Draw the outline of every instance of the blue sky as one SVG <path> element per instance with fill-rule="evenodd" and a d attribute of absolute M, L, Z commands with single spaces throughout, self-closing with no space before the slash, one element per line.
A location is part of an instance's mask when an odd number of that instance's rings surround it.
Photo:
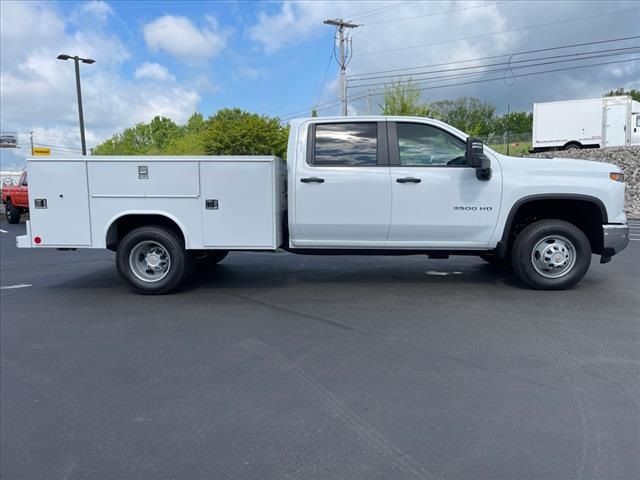
<path fill-rule="evenodd" d="M 325 18 L 344 17 L 364 25 L 352 32 L 354 54 L 349 67 L 349 75 L 501 55 L 504 60 L 512 53 L 540 48 L 640 35 L 640 4 L 635 1 L 440 1 L 276 1 L 270 2 L 224 1 L 20 1 L 1 1 L 0 130 L 18 132 L 20 144 L 28 146 L 29 132 L 33 130 L 37 144 L 56 146 L 55 154 L 70 154 L 78 151 L 79 139 L 72 63 L 54 59 L 59 52 L 96 58 L 96 64 L 82 67 L 87 143 L 91 147 L 126 127 L 161 114 L 181 123 L 196 110 L 207 116 L 224 107 L 238 107 L 258 113 L 282 116 L 298 111 L 302 117 L 320 102 L 320 114 L 338 114 L 337 93 L 338 66 L 332 56 L 334 29 L 322 23 Z M 627 60 L 617 64 L 514 79 L 505 72 L 501 81 L 425 89 L 422 99 L 429 101 L 470 95 L 494 103 L 500 113 L 509 108 L 529 111 L 535 101 L 593 97 L 615 87 L 640 88 L 640 62 L 630 55 L 607 57 L 599 61 Z M 29 149 L 0 150 L 1 168 L 20 168 Z M 640 45 L 637 40 L 561 51 L 571 52 Z M 363 98 L 350 103 L 350 114 L 368 113 L 370 107 Z M 371 95 L 371 111 L 376 114 L 382 98 Z"/>

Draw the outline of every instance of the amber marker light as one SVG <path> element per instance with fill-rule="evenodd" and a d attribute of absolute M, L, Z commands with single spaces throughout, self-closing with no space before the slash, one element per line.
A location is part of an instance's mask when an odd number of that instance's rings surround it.
<path fill-rule="evenodd" d="M 624 182 L 624 174 L 620 172 L 610 172 L 609 175 L 610 179 L 616 181 L 620 182 Z"/>

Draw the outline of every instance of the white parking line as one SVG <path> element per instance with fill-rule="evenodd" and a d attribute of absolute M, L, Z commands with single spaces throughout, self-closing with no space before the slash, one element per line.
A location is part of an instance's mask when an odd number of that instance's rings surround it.
<path fill-rule="evenodd" d="M 9 232 L 3 229 L 0 229 L 0 233 L 7 233 Z"/>
<path fill-rule="evenodd" d="M 16 284 L 18 285 L 4 286 L 0 287 L 1 290 L 5 290 L 16 289 L 31 287 L 33 285 L 29 284 Z"/>

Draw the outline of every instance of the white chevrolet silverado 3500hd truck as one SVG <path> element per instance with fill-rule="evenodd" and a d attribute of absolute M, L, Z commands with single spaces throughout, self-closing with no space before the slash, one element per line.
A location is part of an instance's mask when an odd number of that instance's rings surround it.
<path fill-rule="evenodd" d="M 489 261 L 510 264 L 521 281 L 536 289 L 564 289 L 573 286 L 586 274 L 593 254 L 600 255 L 603 263 L 628 245 L 629 238 L 623 206 L 624 187 L 623 174 L 616 165 L 579 160 L 519 158 L 502 156 L 447 124 L 426 118 L 372 116 L 298 119 L 292 122 L 286 163 L 279 158 L 262 156 L 126 157 L 29 158 L 27 162 L 31 215 L 26 234 L 17 238 L 18 248 L 107 248 L 115 251 L 118 272 L 131 287 L 142 293 L 166 293 L 177 287 L 197 261 L 213 264 L 223 259 L 229 251 L 274 251 L 280 248 L 301 254 L 425 254 L 435 259 L 454 255 L 478 255 Z"/>

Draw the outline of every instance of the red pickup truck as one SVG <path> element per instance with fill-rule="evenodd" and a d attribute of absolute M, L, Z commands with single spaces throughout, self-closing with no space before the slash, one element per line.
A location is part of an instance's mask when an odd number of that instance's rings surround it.
<path fill-rule="evenodd" d="M 12 224 L 16 224 L 20 222 L 21 214 L 27 211 L 29 206 L 28 191 L 27 172 L 24 170 L 17 185 L 2 186 L 1 195 L 2 201 L 6 206 L 6 215 L 8 223 Z"/>

